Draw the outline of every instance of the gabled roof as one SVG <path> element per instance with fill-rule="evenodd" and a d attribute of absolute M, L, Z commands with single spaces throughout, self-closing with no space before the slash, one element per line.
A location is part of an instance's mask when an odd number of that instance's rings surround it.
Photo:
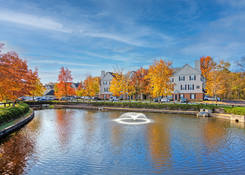
<path fill-rule="evenodd" d="M 195 68 L 194 68 L 188 64 L 185 64 L 183 67 L 174 69 L 174 74 L 185 74 L 189 72 L 197 74 L 201 74 L 201 71 Z"/>
<path fill-rule="evenodd" d="M 48 90 L 47 89 L 44 93 L 44 95 L 54 95 L 54 90 L 52 89 Z"/>

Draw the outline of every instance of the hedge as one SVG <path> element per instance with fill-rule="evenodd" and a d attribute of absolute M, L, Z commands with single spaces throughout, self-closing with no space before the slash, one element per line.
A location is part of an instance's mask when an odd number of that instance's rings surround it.
<path fill-rule="evenodd" d="M 1 108 L 0 111 L 0 124 L 8 122 L 17 118 L 20 117 L 25 114 L 29 111 L 29 107 L 28 105 L 24 103 L 19 103 L 21 104 L 16 104 L 16 106 L 14 107 Z"/>

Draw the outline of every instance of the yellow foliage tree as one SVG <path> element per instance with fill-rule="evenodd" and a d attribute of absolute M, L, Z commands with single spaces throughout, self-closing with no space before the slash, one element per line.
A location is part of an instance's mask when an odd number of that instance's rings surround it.
<path fill-rule="evenodd" d="M 82 80 L 78 87 L 76 91 L 76 95 L 81 97 L 82 96 L 86 96 L 85 87 L 84 86 L 84 82 L 83 84 Z"/>
<path fill-rule="evenodd" d="M 109 91 L 112 92 L 113 96 L 117 96 L 118 97 L 122 95 L 123 93 L 123 76 L 122 72 L 118 73 L 113 73 L 113 77 L 111 83 Z"/>
<path fill-rule="evenodd" d="M 155 61 L 154 64 L 149 67 L 148 75 L 145 78 L 149 80 L 149 84 L 148 89 L 150 93 L 153 98 L 161 96 L 165 96 L 170 95 L 173 93 L 173 85 L 170 80 L 170 76 L 171 77 L 173 73 L 173 69 L 170 68 L 170 67 L 172 63 L 170 62 L 164 62 L 161 58 L 159 61 Z"/>
<path fill-rule="evenodd" d="M 34 85 L 34 89 L 30 91 L 31 97 L 32 95 L 34 99 L 35 96 L 42 96 L 44 93 L 45 92 L 45 88 L 41 82 L 39 78 L 37 78 L 34 84 L 32 85 Z"/>
<path fill-rule="evenodd" d="M 122 76 L 122 94 L 124 94 L 124 96 L 129 96 L 130 98 L 131 101 L 131 97 L 136 93 L 136 89 L 134 85 L 132 77 L 133 77 L 134 72 L 128 72 L 128 73 Z"/>
<path fill-rule="evenodd" d="M 95 77 L 89 76 L 85 79 L 84 84 L 84 89 L 85 89 L 84 93 L 86 96 L 93 97 L 97 95 L 98 95 L 99 91 L 99 85 L 100 79 L 99 77 Z"/>
<path fill-rule="evenodd" d="M 214 67 L 214 69 L 208 74 L 206 82 L 206 86 L 207 94 L 211 96 L 220 97 L 225 97 L 229 89 L 230 71 L 228 69 L 230 65 L 228 62 L 220 61 L 220 63 Z"/>

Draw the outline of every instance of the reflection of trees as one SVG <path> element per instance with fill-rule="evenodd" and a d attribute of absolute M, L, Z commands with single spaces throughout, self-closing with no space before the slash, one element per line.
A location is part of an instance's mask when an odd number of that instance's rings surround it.
<path fill-rule="evenodd" d="M 225 123 L 217 123 L 217 121 L 209 120 L 204 124 L 203 130 L 204 140 L 206 144 L 209 148 L 214 148 L 219 145 L 224 138 L 226 134 L 226 132 Z"/>
<path fill-rule="evenodd" d="M 85 127 L 86 125 L 87 129 L 84 131 L 88 132 L 86 134 L 86 143 L 89 143 L 91 140 L 92 135 L 93 137 L 94 132 L 95 128 L 96 130 L 94 120 L 95 120 L 94 116 L 96 112 L 94 111 L 86 111 L 84 114 Z"/>
<path fill-rule="evenodd" d="M 27 163 L 28 158 L 33 152 L 34 146 L 30 136 L 26 132 L 26 130 L 23 130 L 19 132 L 11 135 L 11 137 L 7 138 L 0 146 L 0 174 L 11 174 L 16 175 L 21 174 L 23 173 L 26 166 L 26 161 Z"/>
<path fill-rule="evenodd" d="M 112 129 L 111 127 L 111 140 L 113 145 L 115 146 L 119 146 L 121 145 L 122 131 L 123 131 L 121 126 L 116 124 L 115 122 L 112 126 L 111 124 Z M 117 118 L 121 115 L 117 112 L 111 112 L 109 113 L 108 114 L 109 118 L 112 120 Z"/>
<path fill-rule="evenodd" d="M 62 145 L 63 146 L 67 145 L 67 144 L 69 141 L 72 124 L 71 121 L 72 121 L 71 118 L 74 112 L 74 111 L 67 109 L 63 109 L 61 110 L 56 110 L 56 120 L 58 133 L 59 141 Z"/>
<path fill-rule="evenodd" d="M 148 132 L 148 136 L 149 146 L 151 153 L 152 158 L 154 162 L 155 168 L 160 169 L 167 164 L 168 164 L 171 156 L 170 153 L 170 138 L 168 128 L 168 124 L 169 124 L 167 119 L 163 117 L 159 117 L 155 118 L 153 123 L 149 125 Z"/>

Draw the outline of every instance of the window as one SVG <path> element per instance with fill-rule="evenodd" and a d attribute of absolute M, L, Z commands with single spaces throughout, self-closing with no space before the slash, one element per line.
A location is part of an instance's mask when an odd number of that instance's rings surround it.
<path fill-rule="evenodd" d="M 190 99 L 195 99 L 196 98 L 196 94 L 190 94 Z"/>
<path fill-rule="evenodd" d="M 174 82 L 174 78 L 172 78 L 172 82 Z"/>
<path fill-rule="evenodd" d="M 189 78 L 190 81 L 195 80 L 196 80 L 196 75 L 190 75 Z"/>
<path fill-rule="evenodd" d="M 180 89 L 183 90 L 182 87 L 182 85 L 180 85 Z"/>
<path fill-rule="evenodd" d="M 180 98 L 184 98 L 184 94 L 180 94 Z"/>
<path fill-rule="evenodd" d="M 194 84 L 190 85 L 189 86 L 189 90 L 194 90 Z"/>
<path fill-rule="evenodd" d="M 179 76 L 179 81 L 185 81 L 185 76 Z"/>
<path fill-rule="evenodd" d="M 200 89 L 200 86 L 196 86 L 196 89 Z"/>

